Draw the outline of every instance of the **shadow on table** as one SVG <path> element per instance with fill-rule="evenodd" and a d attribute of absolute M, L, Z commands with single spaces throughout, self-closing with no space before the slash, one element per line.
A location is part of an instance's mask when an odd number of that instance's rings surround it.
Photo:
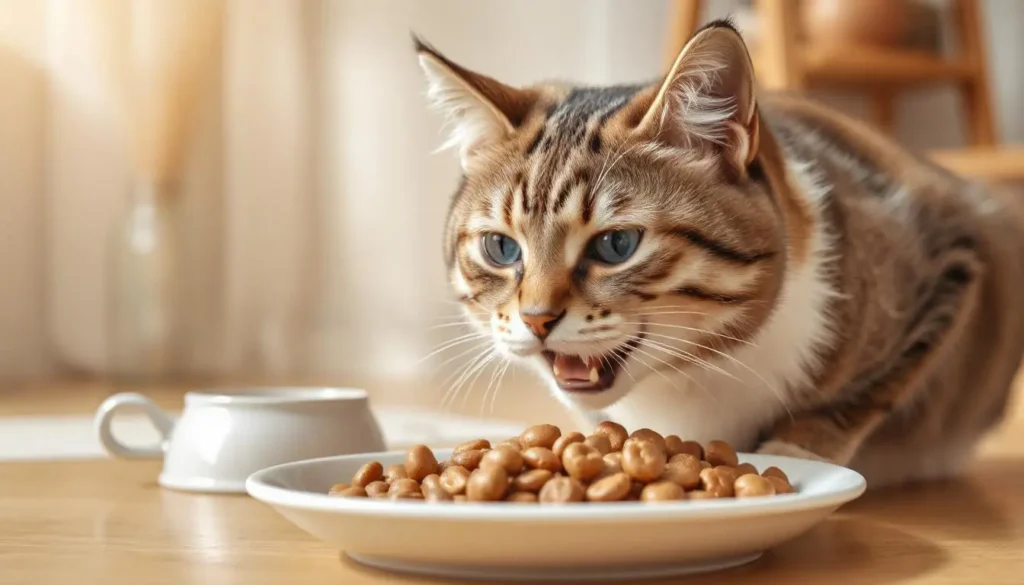
<path fill-rule="evenodd" d="M 917 532 L 923 530 L 939 539 L 976 540 L 996 541 L 1015 537 L 1021 523 L 1019 502 L 1024 489 L 1024 460 L 1012 459 L 990 459 L 977 462 L 961 478 L 870 491 L 842 510 L 848 513 L 869 515 L 874 519 Z"/>
<path fill-rule="evenodd" d="M 880 585 L 899 582 L 935 570 L 945 562 L 945 553 L 934 544 L 887 525 L 847 515 L 837 516 L 821 524 L 806 534 L 764 555 L 760 560 L 740 568 L 690 577 L 645 581 L 641 583 L 655 585 L 721 585 L 725 584 L 788 585 L 795 583 L 836 583 L 840 585 Z M 387 579 L 393 576 L 377 570 L 363 567 L 349 560 L 343 560 L 352 571 Z M 449 580 L 403 576 L 401 583 L 448 584 Z M 607 585 L 619 585 L 627 582 L 607 582 Z M 478 582 L 458 581 L 469 584 Z"/>

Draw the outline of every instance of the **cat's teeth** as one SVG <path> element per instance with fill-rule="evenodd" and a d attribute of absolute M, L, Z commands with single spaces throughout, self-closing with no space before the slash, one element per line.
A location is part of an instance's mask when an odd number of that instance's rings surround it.
<path fill-rule="evenodd" d="M 560 372 L 557 366 L 558 365 L 552 365 L 552 372 L 555 377 L 559 377 L 560 376 Z"/>
<path fill-rule="evenodd" d="M 599 375 L 598 371 L 596 367 L 591 367 L 589 375 L 589 380 L 592 384 L 596 384 L 599 380 Z"/>

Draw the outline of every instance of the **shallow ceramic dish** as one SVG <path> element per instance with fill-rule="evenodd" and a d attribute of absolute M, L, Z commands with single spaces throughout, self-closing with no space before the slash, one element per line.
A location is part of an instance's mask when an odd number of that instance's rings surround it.
<path fill-rule="evenodd" d="M 740 454 L 740 460 L 762 469 L 775 465 L 787 473 L 799 493 L 762 498 L 685 501 L 656 504 L 633 502 L 550 505 L 497 503 L 464 504 L 339 498 L 325 495 L 333 483 L 348 482 L 359 466 L 374 459 L 386 465 L 403 462 L 404 452 L 331 457 L 285 464 L 262 470 L 249 477 L 246 485 L 249 495 L 274 507 L 281 515 L 317 538 L 335 546 L 356 562 L 389 570 L 437 576 L 495 580 L 568 579 L 572 580 L 655 577 L 704 572 L 739 565 L 756 559 L 765 551 L 805 532 L 843 504 L 860 496 L 865 488 L 864 478 L 852 470 L 824 463 L 776 456 Z M 438 459 L 448 458 L 451 450 L 437 450 Z"/>

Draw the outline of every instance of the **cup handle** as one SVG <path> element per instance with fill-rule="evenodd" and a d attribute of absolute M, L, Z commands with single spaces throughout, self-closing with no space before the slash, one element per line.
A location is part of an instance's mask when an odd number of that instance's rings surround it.
<path fill-rule="evenodd" d="M 152 458 L 161 458 L 164 453 L 164 445 L 169 438 L 174 426 L 174 419 L 161 409 L 153 402 L 141 394 L 133 393 L 121 393 L 109 397 L 100 405 L 95 418 L 95 425 L 101 443 L 108 453 L 116 457 L 133 459 Z M 142 408 L 161 436 L 161 442 L 157 445 L 142 447 L 135 447 L 126 445 L 118 440 L 111 431 L 111 424 L 117 411 L 126 406 L 137 406 Z"/>

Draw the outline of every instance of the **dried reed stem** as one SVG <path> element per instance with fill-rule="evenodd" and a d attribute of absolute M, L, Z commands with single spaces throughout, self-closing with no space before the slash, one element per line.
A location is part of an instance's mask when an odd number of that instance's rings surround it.
<path fill-rule="evenodd" d="M 162 186 L 176 183 L 180 178 L 191 138 L 196 125 L 204 92 L 221 57 L 225 0 L 91 0 L 96 22 L 96 40 L 103 69 L 118 111 L 122 112 L 131 138 L 132 158 L 139 180 Z"/>

